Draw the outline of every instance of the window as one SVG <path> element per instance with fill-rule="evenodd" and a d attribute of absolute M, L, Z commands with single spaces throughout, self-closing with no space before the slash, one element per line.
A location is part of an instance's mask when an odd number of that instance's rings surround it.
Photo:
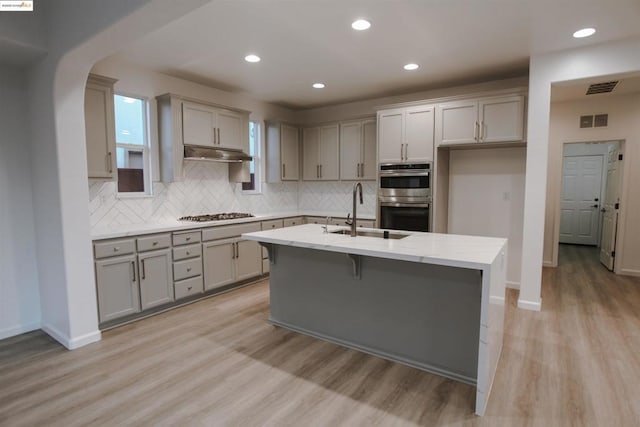
<path fill-rule="evenodd" d="M 260 126 L 257 122 L 249 121 L 249 147 L 250 151 L 249 153 L 254 159 L 249 163 L 250 175 L 250 182 L 242 182 L 242 190 L 247 192 L 260 193 L 261 191 L 261 176 L 260 172 L 261 162 L 260 150 L 261 146 L 260 139 Z"/>
<path fill-rule="evenodd" d="M 147 99 L 114 94 L 117 175 L 118 193 L 134 194 L 150 194 L 149 165 L 149 149 L 147 127 Z"/>

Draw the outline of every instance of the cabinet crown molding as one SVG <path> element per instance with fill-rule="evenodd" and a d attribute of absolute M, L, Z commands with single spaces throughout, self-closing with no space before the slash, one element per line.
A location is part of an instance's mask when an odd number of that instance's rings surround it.
<path fill-rule="evenodd" d="M 220 104 L 213 102 L 181 95 L 173 93 L 166 93 L 156 96 L 156 99 L 177 99 L 175 100 L 190 102 L 212 107 L 215 108 L 227 110 L 243 114 L 250 114 L 252 111 L 242 109 L 235 107 L 231 107 L 227 105 Z"/>

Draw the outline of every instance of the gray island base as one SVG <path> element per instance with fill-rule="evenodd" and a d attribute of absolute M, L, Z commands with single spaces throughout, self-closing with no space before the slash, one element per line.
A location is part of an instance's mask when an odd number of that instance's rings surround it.
<path fill-rule="evenodd" d="M 352 237 L 326 233 L 320 236 L 321 242 L 309 242 L 309 237 L 295 240 L 293 235 L 306 231 L 312 236 L 320 232 L 318 225 L 306 225 L 286 230 L 272 230 L 242 235 L 260 242 L 268 249 L 270 261 L 270 321 L 275 325 L 476 386 L 476 414 L 483 415 L 502 345 L 502 330 L 504 314 L 505 250 L 506 240 L 493 238 L 491 248 L 500 248 L 490 265 L 458 266 L 441 264 L 461 264 L 436 258 L 433 263 L 418 254 L 429 246 L 425 241 L 432 233 L 415 233 L 397 242 L 371 237 Z M 418 256 L 407 256 L 411 245 Z"/>

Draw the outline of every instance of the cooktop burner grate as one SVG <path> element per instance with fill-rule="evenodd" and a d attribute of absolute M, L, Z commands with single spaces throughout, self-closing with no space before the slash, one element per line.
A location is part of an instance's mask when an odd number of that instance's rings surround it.
<path fill-rule="evenodd" d="M 243 218 L 254 217 L 254 215 L 247 213 L 242 213 L 233 212 L 229 213 L 224 213 L 208 214 L 192 216 L 184 216 L 178 219 L 180 221 L 191 221 L 200 222 L 213 221 L 234 219 Z"/>

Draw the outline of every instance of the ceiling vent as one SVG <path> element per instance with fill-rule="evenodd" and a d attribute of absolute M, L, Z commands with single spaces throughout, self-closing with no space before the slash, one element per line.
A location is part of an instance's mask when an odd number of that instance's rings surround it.
<path fill-rule="evenodd" d="M 618 83 L 618 81 L 608 81 L 610 82 L 605 82 L 593 84 L 590 85 L 587 90 L 586 95 L 600 94 L 605 93 L 611 93 Z"/>

